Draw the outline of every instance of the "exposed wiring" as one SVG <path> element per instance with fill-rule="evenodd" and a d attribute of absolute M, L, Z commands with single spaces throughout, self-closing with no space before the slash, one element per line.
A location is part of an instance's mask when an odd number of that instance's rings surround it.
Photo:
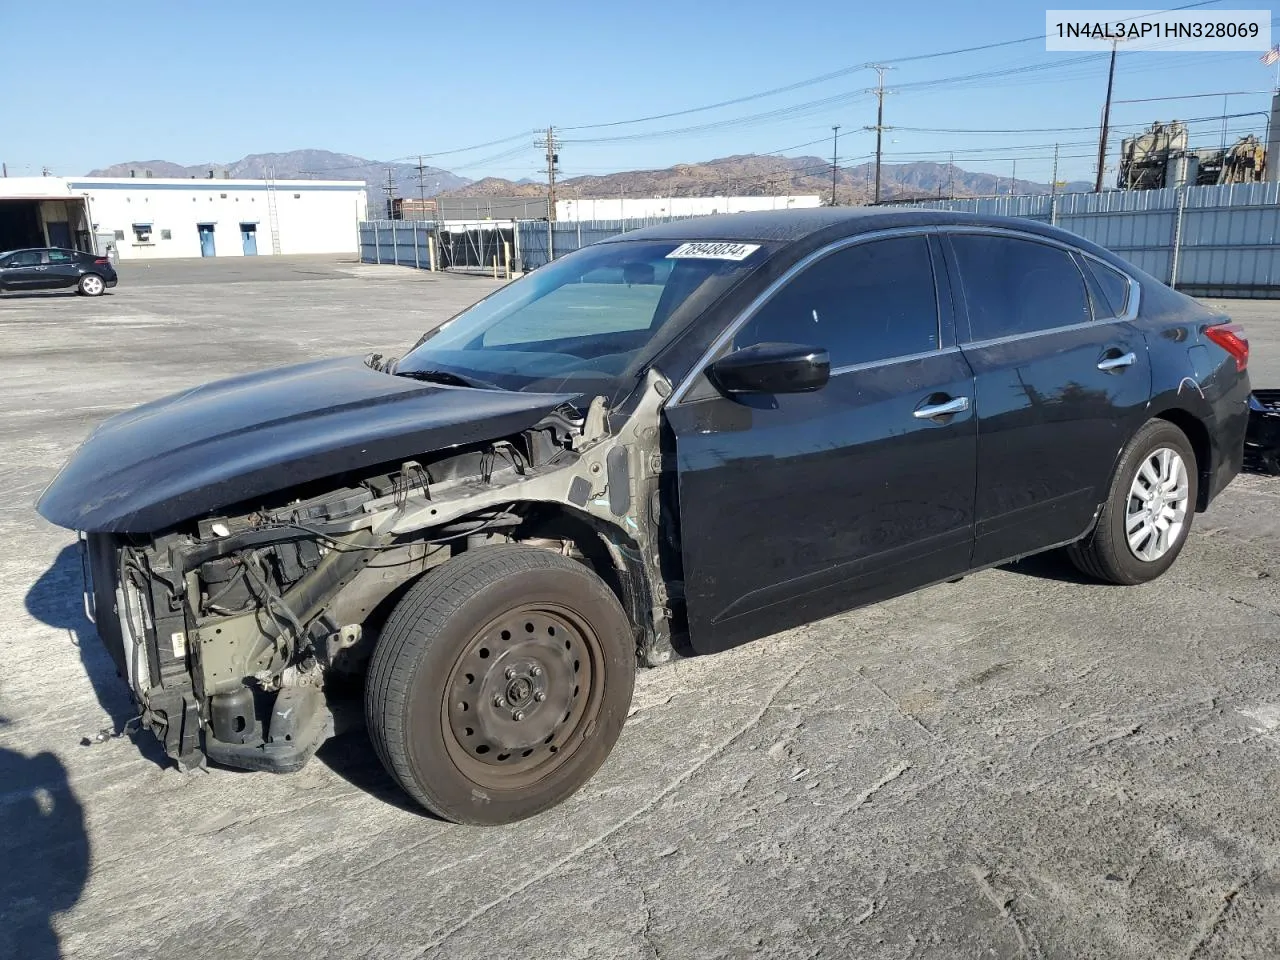
<path fill-rule="evenodd" d="M 299 619 L 282 597 L 274 593 L 264 573 L 266 566 L 260 551 L 249 551 L 249 557 L 255 562 L 243 564 L 245 571 L 257 584 L 263 590 L 263 601 L 268 613 L 272 614 L 272 603 L 276 604 L 283 611 L 285 619 L 293 626 L 297 640 L 301 642 L 305 636 L 305 632 Z M 262 565 L 263 571 L 256 569 L 254 563 Z"/>

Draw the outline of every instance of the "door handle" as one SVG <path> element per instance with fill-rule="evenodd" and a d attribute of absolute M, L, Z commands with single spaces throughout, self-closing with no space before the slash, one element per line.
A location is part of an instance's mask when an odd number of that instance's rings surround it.
<path fill-rule="evenodd" d="M 913 416 L 917 419 L 930 419 L 964 412 L 969 409 L 969 397 L 958 397 L 943 403 L 919 407 L 913 411 Z"/>
<path fill-rule="evenodd" d="M 1119 356 L 1108 357 L 1098 362 L 1097 367 L 1100 371 L 1109 372 L 1131 366 L 1136 362 L 1136 355 L 1132 351 Z"/>

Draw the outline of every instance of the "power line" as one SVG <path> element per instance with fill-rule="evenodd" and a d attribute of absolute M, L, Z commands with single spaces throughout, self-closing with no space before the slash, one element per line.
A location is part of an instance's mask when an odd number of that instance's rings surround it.
<path fill-rule="evenodd" d="M 570 131 L 604 129 L 674 118 L 741 104 L 841 78 L 860 71 L 875 68 L 875 63 L 868 62 L 843 67 L 836 70 L 781 86 L 714 103 L 636 118 L 562 127 L 562 131 Z M 1012 46 L 1045 39 L 1045 33 L 1037 35 L 973 46 L 880 60 L 881 65 L 889 65 L 923 61 Z M 1213 5 L 1222 0 L 1202 0 L 1197 2 L 1171 8 L 1167 12 Z"/>

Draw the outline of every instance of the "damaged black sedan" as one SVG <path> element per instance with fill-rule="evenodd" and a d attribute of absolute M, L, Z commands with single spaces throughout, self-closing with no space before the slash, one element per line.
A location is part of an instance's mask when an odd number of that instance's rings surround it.
<path fill-rule="evenodd" d="M 37 504 L 46 519 L 82 533 L 90 610 L 149 727 L 180 766 L 219 763 L 278 772 L 299 768 L 333 730 L 324 688 L 342 677 L 363 677 L 369 736 L 384 765 L 417 802 L 453 821 L 494 824 L 534 815 L 573 794 L 609 755 L 628 713 L 636 667 L 715 650 L 1058 546 L 1091 575 L 1117 584 L 1150 581 L 1174 563 L 1194 519 L 1240 470 L 1248 412 L 1247 342 L 1238 328 L 1098 247 L 1050 226 L 941 212 L 812 210 L 706 218 L 641 230 L 575 252 L 505 287 L 425 336 L 401 358 L 330 359 L 226 380 L 141 406 L 104 422 L 56 477 Z"/>

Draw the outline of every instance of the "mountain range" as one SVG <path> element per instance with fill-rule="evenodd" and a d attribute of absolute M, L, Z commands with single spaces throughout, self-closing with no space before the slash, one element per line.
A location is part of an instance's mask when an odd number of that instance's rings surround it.
<path fill-rule="evenodd" d="M 557 181 L 558 194 L 561 198 L 820 194 L 826 200 L 832 191 L 831 162 L 815 156 L 793 157 L 746 154 L 659 169 L 626 171 L 599 176 L 577 176 Z M 187 166 L 161 160 L 120 163 L 89 172 L 89 176 L 207 177 L 365 180 L 371 216 L 384 212 L 388 174 L 395 196 L 416 197 L 420 193 L 418 165 L 373 160 L 315 149 L 253 155 L 230 163 L 210 163 Z M 1050 184 L 966 170 L 943 163 L 921 161 L 899 164 L 881 164 L 881 199 L 989 196 L 1008 193 L 1041 194 L 1050 192 Z M 540 197 L 546 194 L 546 184 L 526 179 L 515 181 L 492 177 L 472 181 L 440 168 L 425 166 L 420 190 L 427 196 Z M 866 163 L 836 170 L 836 202 L 847 205 L 870 202 L 873 192 L 874 164 Z M 1060 187 L 1065 193 L 1089 190 L 1089 183 L 1072 182 Z"/>
<path fill-rule="evenodd" d="M 91 171 L 88 176 L 116 177 L 147 176 L 167 178 L 232 178 L 261 179 L 271 176 L 280 179 L 309 179 L 364 180 L 371 214 L 384 212 L 388 171 L 396 196 L 417 197 L 420 193 L 417 164 L 378 161 L 317 149 L 305 149 L 279 153 L 253 154 L 231 163 L 211 162 L 187 166 L 162 160 L 124 162 Z M 423 167 L 422 193 L 429 197 L 463 187 L 472 181 L 431 165 Z"/>

